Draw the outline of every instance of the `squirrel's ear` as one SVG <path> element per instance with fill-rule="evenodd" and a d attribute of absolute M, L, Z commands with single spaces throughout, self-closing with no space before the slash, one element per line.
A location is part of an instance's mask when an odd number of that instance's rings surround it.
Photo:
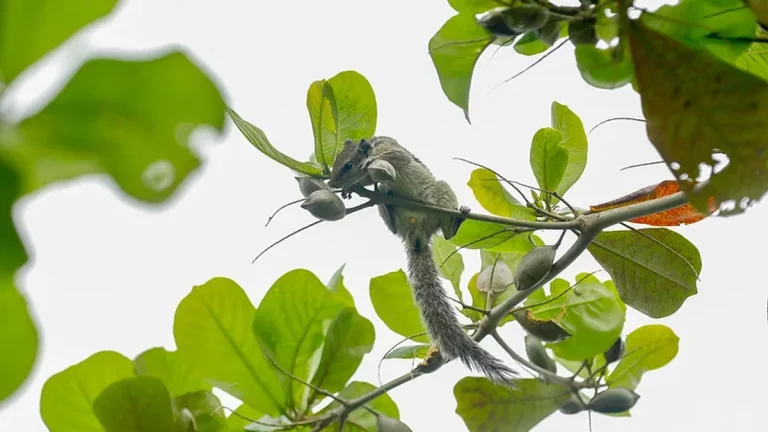
<path fill-rule="evenodd" d="M 365 139 L 361 139 L 359 143 L 358 148 L 367 156 L 371 148 L 371 146 L 370 142 L 366 141 Z"/>
<path fill-rule="evenodd" d="M 355 145 L 353 141 L 350 139 L 346 139 L 344 143 L 344 147 L 347 148 Z"/>

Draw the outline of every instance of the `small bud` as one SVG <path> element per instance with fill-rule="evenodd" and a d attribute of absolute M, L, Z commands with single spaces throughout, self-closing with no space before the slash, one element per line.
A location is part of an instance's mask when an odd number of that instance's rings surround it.
<path fill-rule="evenodd" d="M 624 342 L 620 336 L 609 349 L 603 354 L 607 364 L 610 364 L 619 360 L 622 358 L 625 352 L 625 346 Z"/>
<path fill-rule="evenodd" d="M 412 429 L 405 424 L 398 420 L 380 414 L 377 417 L 377 432 L 413 432 Z"/>
<path fill-rule="evenodd" d="M 632 390 L 625 388 L 615 387 L 617 388 L 609 388 L 598 394 L 587 403 L 587 408 L 593 411 L 601 413 L 620 413 L 631 409 L 636 403 L 640 396 Z"/>
<path fill-rule="evenodd" d="M 367 171 L 370 177 L 374 182 L 379 183 L 394 181 L 396 177 L 396 172 L 393 166 L 389 162 L 379 159 L 374 161 L 368 166 Z"/>
<path fill-rule="evenodd" d="M 495 293 L 499 293 L 504 291 L 513 283 L 513 275 L 510 269 L 503 261 L 499 260 L 494 264 L 485 267 L 478 275 L 476 282 L 476 284 L 478 291 L 486 293 L 491 290 Z"/>
<path fill-rule="evenodd" d="M 330 221 L 334 221 L 342 219 L 346 213 L 346 209 L 342 200 L 337 195 L 330 191 L 326 190 L 316 190 L 309 195 L 300 206 L 305 209 L 319 219 Z"/>
<path fill-rule="evenodd" d="M 542 345 L 538 339 L 530 335 L 526 335 L 524 338 L 525 342 L 525 347 L 527 356 L 532 363 L 553 373 L 557 371 L 555 362 L 548 354 L 546 348 Z"/>
<path fill-rule="evenodd" d="M 581 401 L 577 395 L 571 395 L 571 398 L 560 407 L 559 410 L 561 413 L 569 415 L 576 414 L 584 410 L 584 406 Z"/>
<path fill-rule="evenodd" d="M 529 289 L 547 275 L 553 265 L 556 253 L 555 246 L 543 246 L 534 248 L 523 257 L 517 267 L 515 275 L 515 286 L 518 291 L 523 291 Z"/>
<path fill-rule="evenodd" d="M 314 192 L 318 190 L 325 190 L 330 192 L 330 189 L 326 183 L 319 179 L 311 177 L 295 177 L 299 184 L 300 191 L 305 198 Z"/>

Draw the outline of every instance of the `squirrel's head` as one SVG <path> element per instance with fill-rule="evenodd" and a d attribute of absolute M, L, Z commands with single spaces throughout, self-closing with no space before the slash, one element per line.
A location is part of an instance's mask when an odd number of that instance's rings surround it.
<path fill-rule="evenodd" d="M 343 148 L 337 155 L 334 161 L 330 178 L 328 185 L 333 188 L 344 188 L 355 184 L 362 180 L 367 174 L 367 168 L 364 164 L 369 155 L 371 148 L 371 143 L 362 138 L 358 143 L 351 140 L 346 140 Z"/>

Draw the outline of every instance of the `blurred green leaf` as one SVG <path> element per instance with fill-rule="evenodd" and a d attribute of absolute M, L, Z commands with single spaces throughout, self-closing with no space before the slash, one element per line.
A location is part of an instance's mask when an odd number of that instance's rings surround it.
<path fill-rule="evenodd" d="M 173 426 L 173 414 L 170 397 L 168 391 L 159 379 L 151 376 L 138 376 L 126 378 L 111 384 L 104 389 L 93 402 L 93 411 L 106 432 L 170 432 Z"/>
<path fill-rule="evenodd" d="M 349 70 L 341 72 L 329 79 L 316 81 L 310 86 L 307 97 L 307 106 L 312 124 L 315 141 L 315 156 L 320 163 L 331 167 L 337 153 L 343 146 L 344 142 L 348 139 L 355 141 L 374 136 L 377 118 L 377 106 L 374 91 L 367 79 L 358 72 Z"/>
<path fill-rule="evenodd" d="M 678 352 L 679 344 L 679 337 L 668 327 L 658 324 L 642 326 L 630 333 L 626 339 L 626 350 L 624 356 L 606 380 L 610 387 L 622 387 L 632 389 L 636 389 L 644 373 L 648 371 L 658 369 L 666 365 L 674 359 Z"/>
<path fill-rule="evenodd" d="M 29 193 L 51 183 L 93 173 L 108 173 L 129 196 L 150 203 L 161 202 L 170 196 L 189 174 L 199 167 L 200 163 L 188 146 L 190 135 L 198 125 L 208 125 L 220 132 L 224 127 L 225 106 L 219 88 L 203 71 L 181 52 L 172 52 L 149 60 L 94 59 L 86 62 L 55 98 L 39 112 L 21 122 L 14 137 L 9 137 L 0 149 L 0 154 L 22 174 L 24 193 Z"/>
<path fill-rule="evenodd" d="M 473 14 L 477 14 L 491 10 L 500 6 L 499 2 L 496 0 L 448 0 L 448 2 L 452 8 L 458 12 L 467 12 Z"/>
<path fill-rule="evenodd" d="M 102 351 L 94 354 L 81 362 L 51 376 L 43 385 L 40 403 L 40 414 L 48 430 L 52 432 L 103 432 L 104 430 L 92 408 L 95 400 L 103 390 L 113 383 L 125 378 L 134 376 L 133 364 L 130 359 L 114 351 Z"/>
<path fill-rule="evenodd" d="M 739 68 L 767 81 L 768 81 L 768 46 L 763 42 L 755 42 L 749 46 L 749 48 L 734 60 L 733 64 Z"/>
<path fill-rule="evenodd" d="M 585 367 L 581 368 L 583 361 L 569 360 L 555 355 L 554 357 L 557 362 L 572 373 L 575 373 L 580 370 L 578 376 L 585 379 L 590 377 L 591 373 L 588 371 L 595 371 L 605 365 L 605 360 L 604 355 L 600 354 L 588 360 L 590 366 L 589 370 Z"/>
<path fill-rule="evenodd" d="M 197 391 L 184 394 L 173 399 L 172 403 L 175 419 L 174 432 L 224 432 L 228 431 L 228 422 L 220 401 L 211 391 Z M 194 431 L 190 431 L 189 427 L 185 423 L 185 418 L 182 413 L 186 409 L 194 420 L 197 427 Z"/>
<path fill-rule="evenodd" d="M 359 409 L 352 412 L 347 418 L 348 422 L 344 426 L 343 431 L 348 432 L 359 432 L 361 429 L 365 431 L 376 431 L 376 416 L 364 409 Z M 387 416 L 395 419 L 399 419 L 399 410 L 396 404 L 386 392 L 372 401 L 367 405 L 371 408 Z M 349 400 L 365 395 L 376 389 L 377 387 L 369 383 L 357 381 L 353 381 L 337 395 L 341 398 Z M 318 413 L 320 415 L 334 409 L 338 408 L 340 404 L 334 401 Z M 338 421 L 323 429 L 323 432 L 339 432 Z"/>
<path fill-rule="evenodd" d="M 304 269 L 296 269 L 286 273 L 277 280 L 267 292 L 257 308 L 253 323 L 253 330 L 262 347 L 283 370 L 302 380 L 306 381 L 310 379 L 310 371 L 314 368 L 313 361 L 316 351 L 322 347 L 325 339 L 325 331 L 343 308 L 343 303 L 337 299 L 313 273 Z M 285 393 L 292 396 L 289 407 L 303 409 L 309 393 L 308 387 L 277 371 Z"/>
<path fill-rule="evenodd" d="M 89 24 L 109 14 L 117 3 L 117 0 L 76 0 L 65 2 L 53 0 L 0 0 L 0 73 L 0 83 L 10 84 L 21 72 Z"/>
<path fill-rule="evenodd" d="M 301 162 L 286 155 L 277 150 L 269 141 L 263 131 L 257 127 L 243 119 L 231 108 L 227 108 L 230 117 L 236 126 L 251 144 L 264 154 L 279 163 L 295 171 L 309 176 L 320 177 L 323 175 L 323 170 L 319 165 L 305 162 Z"/>
<path fill-rule="evenodd" d="M 256 311 L 243 289 L 230 279 L 217 277 L 195 287 L 180 303 L 176 311 L 174 322 L 174 335 L 178 351 L 184 361 L 201 374 L 207 382 L 261 411 L 270 415 L 280 415 L 286 408 L 286 396 L 269 360 L 264 355 L 258 342 L 253 333 L 252 326 Z"/>
<path fill-rule="evenodd" d="M 553 101 L 551 108 L 552 128 L 561 132 L 563 136 L 563 140 L 560 145 L 567 149 L 569 154 L 568 160 L 568 164 L 556 192 L 562 196 L 573 186 L 580 177 L 586 167 L 587 159 L 588 144 L 586 134 L 582 122 L 579 117 L 566 106 Z"/>
<path fill-rule="evenodd" d="M 462 274 L 465 268 L 462 256 L 460 252 L 456 252 L 456 246 L 439 235 L 432 238 L 432 249 L 434 262 L 438 268 L 440 276 L 451 282 L 455 293 L 459 300 L 463 301 L 463 295 L 461 289 L 461 280 Z"/>
<path fill-rule="evenodd" d="M 560 131 L 549 128 L 542 128 L 537 131 L 533 138 L 529 157 L 532 170 L 540 188 L 545 191 L 556 191 L 563 178 L 569 159 L 569 150 L 561 144 L 563 141 L 563 135 Z M 543 194 L 542 198 L 551 202 L 549 194 Z"/>
<path fill-rule="evenodd" d="M 696 285 L 701 266 L 701 258 L 697 248 L 680 234 L 665 228 L 649 228 L 636 230 L 643 234 L 631 231 L 613 231 L 600 233 L 588 248 L 593 257 L 611 276 L 624 303 L 653 318 L 662 318 L 670 315 L 679 309 L 687 298 L 697 293 Z"/>
<path fill-rule="evenodd" d="M 561 295 L 551 288 L 552 294 L 546 298 L 553 301 L 530 309 L 536 319 L 554 321 L 572 335 L 568 339 L 549 345 L 557 356 L 570 360 L 582 360 L 591 358 L 606 351 L 621 333 L 625 319 L 626 307 L 621 301 L 617 292 L 610 285 L 601 283 L 596 277 L 580 273 L 575 279 L 580 282 L 567 292 Z"/>
<path fill-rule="evenodd" d="M 471 14 L 459 14 L 449 19 L 429 41 L 429 52 L 437 72 L 444 93 L 450 101 L 459 107 L 464 111 L 465 118 L 469 121 L 469 98 L 471 82 L 474 67 L 478 59 L 487 46 L 492 42 L 493 37 L 477 23 L 476 18 Z M 454 3 L 466 3 L 468 8 L 472 8 L 469 1 L 463 2 L 459 0 Z"/>
<path fill-rule="evenodd" d="M 514 228 L 499 224 L 468 219 L 462 223 L 458 232 L 449 241 L 458 246 L 468 249 L 484 249 L 493 252 L 512 252 L 516 253 L 527 252 L 533 248 L 533 244 L 530 242 L 531 232 L 521 233 L 514 232 Z"/>
<path fill-rule="evenodd" d="M 415 337 L 411 336 L 426 331 L 421 319 L 420 313 L 413 299 L 412 290 L 405 273 L 401 269 L 370 279 L 369 293 L 372 304 L 378 316 L 389 329 L 416 342 L 428 343 L 430 339 L 425 335 Z"/>
<path fill-rule="evenodd" d="M 643 13 L 640 19 L 643 24 L 654 30 L 683 43 L 694 49 L 703 48 L 723 60 L 731 63 L 748 48 L 750 43 L 731 40 L 723 40 L 710 37 L 713 33 L 725 38 L 750 38 L 754 36 L 757 22 L 754 13 L 740 0 L 682 0 L 674 5 L 665 5 L 657 9 L 653 14 Z"/>
<path fill-rule="evenodd" d="M 467 184 L 472 190 L 475 197 L 484 209 L 491 213 L 499 216 L 527 220 L 535 220 L 535 213 L 530 209 L 521 204 L 518 200 L 513 197 L 502 184 L 501 180 L 492 172 L 483 168 L 474 169 Z"/>
<path fill-rule="evenodd" d="M 138 355 L 134 361 L 134 366 L 136 375 L 152 376 L 160 379 L 168 390 L 172 397 L 177 397 L 187 393 L 203 390 L 210 390 L 211 386 L 197 373 L 191 369 L 181 356 L 178 351 L 168 351 L 160 347 L 156 347 L 145 351 Z"/>
<path fill-rule="evenodd" d="M 344 388 L 348 381 L 356 371 L 362 361 L 363 357 L 372 350 L 375 338 L 375 330 L 371 322 L 357 313 L 354 308 L 345 308 L 337 316 L 331 325 L 324 343 L 320 363 L 313 375 L 311 383 L 315 386 L 323 389 L 329 392 L 334 393 Z M 309 405 L 312 406 L 324 397 L 310 390 Z"/>
<path fill-rule="evenodd" d="M 0 403 L 14 393 L 26 380 L 36 362 L 39 341 L 36 326 L 28 310 L 26 300 L 13 284 L 10 276 L 2 276 L 0 284 L 0 351 L 8 354 L 0 355 Z"/>
<path fill-rule="evenodd" d="M 465 377 L 454 386 L 454 393 L 457 403 L 456 412 L 463 420 L 470 432 L 502 431 L 509 432 L 527 432 L 555 411 L 571 397 L 568 389 L 560 385 L 543 383 L 537 379 L 514 379 L 517 389 L 510 389 L 496 385 L 484 377 Z"/>
<path fill-rule="evenodd" d="M 415 345 L 403 346 L 396 348 L 383 357 L 386 359 L 411 359 L 418 358 L 422 359 L 426 357 L 427 352 L 430 347 L 430 344 L 419 344 Z"/>
<path fill-rule="evenodd" d="M 622 53 L 617 47 L 613 47 L 606 49 L 600 49 L 594 46 L 583 44 L 577 46 L 575 50 L 576 63 L 583 79 L 589 84 L 597 88 L 604 89 L 617 89 L 631 82 L 634 72 L 630 53 L 627 49 Z"/>
<path fill-rule="evenodd" d="M 12 210 L 15 200 L 20 196 L 21 180 L 15 171 L 5 164 L 1 157 L 0 159 L 0 205 L 0 280 L 8 279 L 10 284 L 16 271 L 27 262 L 28 257 L 23 244 L 16 230 L 12 215 Z M 4 148 L 3 131 L 3 126 L 0 121 L 0 149 Z M 0 400 L 4 399 L 0 395 Z"/>
<path fill-rule="evenodd" d="M 344 284 L 344 279 L 343 272 L 345 265 L 341 265 L 333 274 L 326 285 L 331 292 L 336 296 L 336 298 L 348 306 L 355 308 L 354 298 L 346 288 Z"/>
<path fill-rule="evenodd" d="M 249 419 L 259 421 L 264 415 L 264 414 L 245 404 L 241 405 L 232 413 L 227 418 L 228 432 L 244 432 L 247 426 L 253 424 Z"/>

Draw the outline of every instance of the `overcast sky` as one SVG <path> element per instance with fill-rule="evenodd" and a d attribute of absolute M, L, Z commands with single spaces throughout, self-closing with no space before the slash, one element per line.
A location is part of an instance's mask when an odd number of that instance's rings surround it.
<path fill-rule="evenodd" d="M 296 206 L 264 228 L 264 223 L 275 207 L 301 196 L 291 172 L 259 153 L 229 124 L 224 138 L 195 144 L 206 163 L 165 205 L 153 209 L 124 197 L 109 179 L 95 176 L 49 187 L 17 204 L 14 214 L 32 258 L 19 277 L 20 289 L 27 295 L 42 333 L 42 347 L 36 369 L 19 396 L 0 408 L 0 432 L 45 431 L 38 409 L 41 386 L 51 375 L 101 350 L 115 350 L 131 357 L 154 345 L 173 349 L 172 322 L 177 303 L 195 286 L 219 275 L 233 279 L 245 289 L 255 305 L 278 277 L 293 268 L 307 268 L 325 280 L 345 262 L 345 282 L 356 298 L 359 311 L 375 323 L 377 336 L 373 352 L 365 358 L 355 379 L 376 383 L 376 366 L 381 355 L 400 339 L 377 319 L 368 297 L 368 279 L 405 266 L 401 243 L 382 224 L 374 210 L 334 223 L 322 224 L 277 247 L 252 265 L 251 258 L 270 242 L 314 219 Z M 554 100 L 567 105 L 581 117 L 587 129 L 613 116 L 641 116 L 639 97 L 629 88 L 605 92 L 586 85 L 577 73 L 570 44 L 521 77 L 490 92 L 494 86 L 533 62 L 510 49 L 482 57 L 476 69 L 471 102 L 472 126 L 443 94 L 426 48 L 428 40 L 453 13 L 445 0 L 255 2 L 240 0 L 126 0 L 110 18 L 77 39 L 34 74 L 28 86 L 15 92 L 17 103 L 29 104 L 77 59 L 100 47 L 133 56 L 179 44 L 218 78 L 238 113 L 264 130 L 274 145 L 296 158 L 307 158 L 314 145 L 304 98 L 310 82 L 354 68 L 371 80 L 378 100 L 378 133 L 395 137 L 455 188 L 462 203 L 482 212 L 466 183 L 472 168 L 451 158 L 464 157 L 488 164 L 512 179 L 534 183 L 528 163 L 530 141 L 537 128 L 550 125 L 550 104 Z M 765 234 L 760 221 L 768 220 L 764 204 L 739 217 L 707 221 L 677 230 L 698 246 L 704 263 L 698 295 L 688 299 L 676 315 L 656 321 L 628 309 L 624 335 L 643 324 L 661 322 L 680 335 L 680 354 L 666 368 L 646 374 L 637 391 L 643 396 L 629 418 L 593 417 L 594 431 L 765 430 L 766 344 Z M 659 159 L 639 122 L 613 122 L 590 134 L 589 162 L 580 182 L 568 193 L 568 200 L 583 208 L 672 177 L 663 165 L 620 172 L 622 166 Z M 455 409 L 452 387 L 468 371 L 457 362 L 391 392 L 404 420 L 416 432 L 466 430 Z M 587 415 L 565 416 L 557 413 L 533 429 L 538 432 L 588 430 Z M 587 254 L 562 275 L 568 278 L 600 268 Z M 381 370 L 384 381 L 408 371 L 409 361 L 387 361 Z M 522 331 L 511 323 L 501 331 L 514 347 L 522 348 Z M 479 268 L 479 254 L 466 252 L 464 283 Z M 500 357 L 504 354 L 488 340 L 482 343 Z"/>

